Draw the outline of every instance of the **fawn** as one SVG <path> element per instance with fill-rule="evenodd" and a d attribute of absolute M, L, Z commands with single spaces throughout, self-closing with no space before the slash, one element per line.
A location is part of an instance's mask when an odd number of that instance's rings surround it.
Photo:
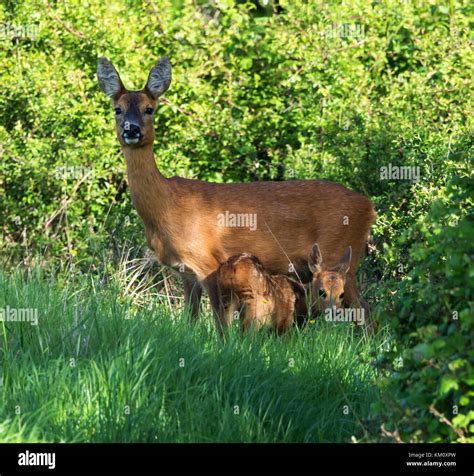
<path fill-rule="evenodd" d="M 344 309 L 345 299 L 345 291 L 347 275 L 350 269 L 351 262 L 352 246 L 347 247 L 339 261 L 335 266 L 328 266 L 324 263 L 322 254 L 318 244 L 314 243 L 308 258 L 308 266 L 313 275 L 310 287 L 311 301 L 311 310 L 313 313 L 322 312 L 326 315 L 327 320 L 344 320 L 344 317 L 358 324 L 364 324 L 368 315 L 368 306 L 365 301 L 361 301 L 362 308 L 351 310 Z M 371 331 L 377 331 L 377 321 L 368 321 L 368 329 Z"/>
<path fill-rule="evenodd" d="M 246 251 L 258 257 L 269 273 L 294 275 L 303 282 L 311 281 L 311 275 L 307 267 L 307 257 L 316 238 L 329 266 L 334 266 L 345 247 L 352 245 L 351 265 L 345 279 L 344 302 L 349 305 L 360 300 L 355 277 L 357 265 L 371 226 L 376 216 L 371 200 L 338 184 L 320 180 L 293 180 L 278 182 L 266 182 L 223 184 L 177 177 L 165 178 L 156 166 L 153 150 L 155 135 L 153 120 L 160 96 L 166 92 L 171 83 L 171 64 L 167 58 L 161 58 L 151 70 L 145 88 L 135 91 L 126 89 L 112 63 L 105 58 L 100 58 L 97 73 L 100 87 L 112 101 L 117 137 L 126 161 L 128 183 L 133 203 L 143 223 L 148 244 L 161 264 L 171 267 L 183 279 L 185 303 L 194 319 L 198 317 L 200 300 L 203 288 L 208 292 L 217 328 L 221 333 L 227 324 L 220 309 L 217 285 L 217 270 L 229 257 Z M 251 227 L 237 217 L 251 217 Z"/>
<path fill-rule="evenodd" d="M 273 328 L 280 335 L 293 325 L 295 316 L 300 322 L 307 315 L 305 292 L 303 286 L 295 281 L 283 275 L 272 275 L 267 272 L 258 258 L 248 253 L 243 253 L 231 257 L 219 267 L 217 274 L 218 292 L 222 306 L 220 318 L 228 324 L 236 312 L 240 311 L 241 330 L 260 329 L 263 325 Z"/>

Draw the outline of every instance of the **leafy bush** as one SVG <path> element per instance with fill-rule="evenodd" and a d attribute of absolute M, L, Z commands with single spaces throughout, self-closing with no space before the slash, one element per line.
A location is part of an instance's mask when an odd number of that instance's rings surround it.
<path fill-rule="evenodd" d="M 218 181 L 306 178 L 325 178 L 343 183 L 373 197 L 379 213 L 378 241 L 390 241 L 413 220 L 426 212 L 432 200 L 432 190 L 445 186 L 447 144 L 463 132 L 467 115 L 465 98 L 469 96 L 469 44 L 467 40 L 467 2 L 458 2 L 447 10 L 431 2 L 354 2 L 349 6 L 329 5 L 325 2 L 279 2 L 279 6 L 260 7 L 259 3 L 164 1 L 102 3 L 92 0 L 88 9 L 76 8 L 74 2 L 42 2 L 38 0 L 14 2 L 0 8 L 0 20 L 6 27 L 0 57 L 3 84 L 9 85 L 0 98 L 1 181 L 6 193 L 2 200 L 2 245 L 14 261 L 41 255 L 47 260 L 62 259 L 76 252 L 88 267 L 97 251 L 128 238 L 136 244 L 145 244 L 127 192 L 124 164 L 114 133 L 111 106 L 98 88 L 95 72 L 98 57 L 105 54 L 116 64 L 126 85 L 141 88 L 154 61 L 164 53 L 172 59 L 174 74 L 172 86 L 158 111 L 156 153 L 159 166 L 168 175 L 176 174 Z M 389 164 L 421 167 L 421 183 L 380 180 L 380 167 Z M 409 210 L 405 218 L 394 218 L 394 206 Z M 382 256 L 379 270 L 394 270 Z"/>
<path fill-rule="evenodd" d="M 385 301 L 382 312 L 391 318 L 391 326 L 398 336 L 397 349 L 386 357 L 395 358 L 396 364 L 392 375 L 395 398 L 388 407 L 393 409 L 391 421 L 397 421 L 397 427 L 402 438 L 417 441 L 474 441 L 474 335 L 472 331 L 474 322 L 474 278 L 473 259 L 474 227 L 472 211 L 474 192 L 472 171 L 461 169 L 444 192 L 433 204 L 427 217 L 406 232 L 401 241 L 408 240 L 414 243 L 409 249 L 410 269 L 400 281 L 394 281 L 384 291 L 394 298 Z"/>
<path fill-rule="evenodd" d="M 468 169 L 472 143 L 469 126 L 470 71 L 473 58 L 469 41 L 469 1 L 462 0 L 441 6 L 438 1 L 400 2 L 393 0 L 341 2 L 286 0 L 264 2 L 167 0 L 88 2 L 86 8 L 79 2 L 21 0 L 0 5 L 1 40 L 0 67 L 3 89 L 0 98 L 0 247 L 5 266 L 71 264 L 88 273 L 101 272 L 117 262 L 124 242 L 139 252 L 145 243 L 141 225 L 128 196 L 124 162 L 114 134 L 111 105 L 98 88 L 95 72 L 98 57 L 104 55 L 112 59 L 128 88 L 141 88 L 156 58 L 167 54 L 173 64 L 173 82 L 157 113 L 155 154 L 159 168 L 168 176 L 175 174 L 215 181 L 290 180 L 294 178 L 321 178 L 337 181 L 372 197 L 378 213 L 369 254 L 362 267 L 362 286 L 380 319 L 390 324 L 394 333 L 394 356 L 403 356 L 403 367 L 396 370 L 394 381 L 403 405 L 405 439 L 460 439 L 459 435 L 428 412 L 431 405 L 467 436 L 472 429 L 472 355 L 468 352 L 472 330 L 472 275 L 466 275 L 472 252 Z M 382 167 L 410 167 L 420 173 L 417 180 L 383 179 Z M 452 321 L 452 312 L 458 311 L 458 321 Z M 458 405 L 459 415 L 453 415 L 453 405 Z"/>

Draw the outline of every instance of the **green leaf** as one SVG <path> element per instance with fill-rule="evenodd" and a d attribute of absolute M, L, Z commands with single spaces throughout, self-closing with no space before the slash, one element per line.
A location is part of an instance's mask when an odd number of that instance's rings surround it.
<path fill-rule="evenodd" d="M 443 377 L 440 384 L 440 395 L 443 396 L 450 392 L 452 390 L 456 390 L 460 387 L 458 383 L 454 378 L 450 377 Z"/>

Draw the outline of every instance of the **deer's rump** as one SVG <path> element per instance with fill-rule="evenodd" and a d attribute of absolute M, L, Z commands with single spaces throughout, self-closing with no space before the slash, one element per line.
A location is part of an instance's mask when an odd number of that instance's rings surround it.
<path fill-rule="evenodd" d="M 176 178 L 176 185 L 182 186 L 190 192 L 184 199 L 183 208 L 188 210 L 188 219 L 192 221 L 195 232 L 205 236 L 206 246 L 219 262 L 223 262 L 230 256 L 244 252 L 256 255 L 270 273 L 293 274 L 293 267 L 303 280 L 310 279 L 306 261 L 312 245 L 317 241 L 328 264 L 336 265 L 345 248 L 350 245 L 353 249 L 352 264 L 355 269 L 375 216 L 372 202 L 366 197 L 337 184 L 325 181 L 260 182 L 244 184 L 217 184 Z"/>

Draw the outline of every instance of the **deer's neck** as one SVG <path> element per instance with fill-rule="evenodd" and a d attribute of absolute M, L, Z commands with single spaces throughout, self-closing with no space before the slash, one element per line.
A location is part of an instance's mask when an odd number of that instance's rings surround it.
<path fill-rule="evenodd" d="M 144 223 L 146 228 L 156 229 L 161 227 L 169 203 L 171 191 L 168 180 L 162 175 L 156 166 L 152 145 L 135 149 L 128 147 L 123 147 L 122 150 L 126 159 L 128 181 L 134 206 Z"/>

